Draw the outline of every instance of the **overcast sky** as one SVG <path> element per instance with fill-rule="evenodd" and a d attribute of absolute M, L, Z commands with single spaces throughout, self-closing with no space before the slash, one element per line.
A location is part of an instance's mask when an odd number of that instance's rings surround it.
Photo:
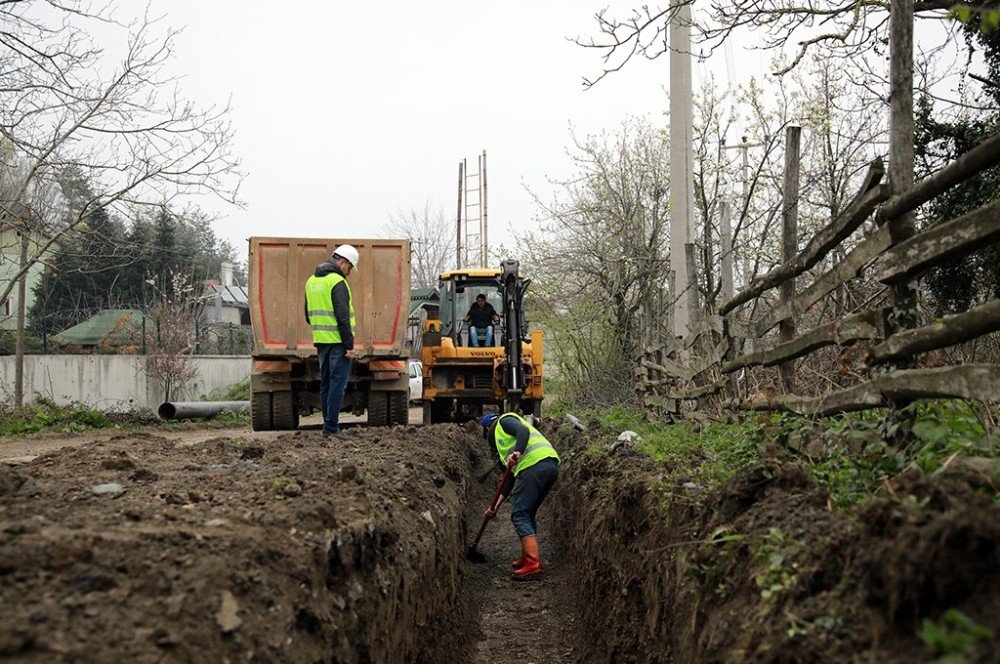
<path fill-rule="evenodd" d="M 458 162 L 487 150 L 491 244 L 511 242 L 510 228 L 531 228 L 534 209 L 523 183 L 544 194 L 547 176 L 562 177 L 572 172 L 565 154 L 571 123 L 581 134 L 616 128 L 630 113 L 661 123 L 666 106 L 667 60 L 639 61 L 586 92 L 580 82 L 601 70 L 598 53 L 575 45 L 566 38 L 594 34 L 593 14 L 609 2 L 584 0 L 482 2 L 452 1 L 374 3 L 327 1 L 280 3 L 251 0 L 238 3 L 197 0 L 153 0 L 152 13 L 162 13 L 167 24 L 185 29 L 178 41 L 174 66 L 184 77 L 182 85 L 187 96 L 201 104 L 232 99 L 236 146 L 248 174 L 241 192 L 246 209 L 225 208 L 207 199 L 200 204 L 223 215 L 215 229 L 245 253 L 249 235 L 285 235 L 327 237 L 369 237 L 377 234 L 389 215 L 400 209 L 420 208 L 428 198 L 443 206 L 449 221 L 455 215 Z M 735 57 L 718 56 L 711 65 L 721 76 L 763 73 L 763 56 L 738 49 Z M 631 8 L 635 2 L 611 2 L 610 7 Z M 696 66 L 695 86 L 708 69 Z"/>

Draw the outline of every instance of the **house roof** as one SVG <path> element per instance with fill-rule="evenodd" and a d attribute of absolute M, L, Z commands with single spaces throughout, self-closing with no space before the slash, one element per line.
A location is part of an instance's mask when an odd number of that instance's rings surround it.
<path fill-rule="evenodd" d="M 411 302 L 427 300 L 439 300 L 440 296 L 438 290 L 432 287 L 421 288 L 411 289 L 410 296 Z"/>
<path fill-rule="evenodd" d="M 29 228 L 29 231 L 34 234 L 47 238 L 52 238 L 53 236 L 51 233 L 45 230 L 36 228 Z M 8 230 L 20 231 L 20 227 L 16 224 L 8 223 L 6 224 L 0 224 L 0 232 L 4 232 Z"/>
<path fill-rule="evenodd" d="M 212 283 L 211 287 L 214 293 L 221 295 L 223 306 L 232 306 L 242 308 L 248 308 L 248 291 L 247 287 L 241 286 L 223 286 Z"/>
<path fill-rule="evenodd" d="M 132 309 L 107 309 L 96 314 L 88 319 L 53 336 L 53 340 L 61 344 L 88 346 L 95 346 L 102 342 L 112 346 L 125 345 L 141 342 L 141 330 L 143 315 L 141 311 Z"/>

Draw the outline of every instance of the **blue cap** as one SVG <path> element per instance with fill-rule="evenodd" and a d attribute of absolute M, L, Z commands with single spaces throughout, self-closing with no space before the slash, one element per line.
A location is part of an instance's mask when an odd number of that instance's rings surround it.
<path fill-rule="evenodd" d="M 499 415 L 495 413 L 487 413 L 481 418 L 481 423 L 484 428 L 489 426 L 492 422 L 498 419 Z"/>

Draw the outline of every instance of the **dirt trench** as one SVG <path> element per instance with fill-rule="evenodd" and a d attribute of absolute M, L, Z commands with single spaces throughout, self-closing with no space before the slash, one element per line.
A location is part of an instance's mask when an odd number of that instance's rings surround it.
<path fill-rule="evenodd" d="M 507 562 L 520 552 L 506 511 L 491 525 L 480 547 L 489 562 L 473 565 L 464 556 L 498 478 L 479 484 L 472 479 L 488 464 L 481 438 L 455 425 L 354 430 L 355 442 L 328 444 L 317 432 L 299 431 L 263 441 L 225 431 L 223 436 L 161 436 L 154 432 L 95 436 L 93 442 L 43 453 L 35 459 L 0 466 L 0 659 L 25 662 L 184 661 L 393 662 L 526 662 L 580 662 L 573 601 L 554 602 L 553 596 L 567 597 L 572 574 L 557 558 L 535 584 L 514 584 Z"/>
<path fill-rule="evenodd" d="M 669 474 L 671 462 L 657 462 L 626 447 L 605 445 L 616 433 L 594 428 L 584 434 L 548 421 L 542 425 L 564 458 L 559 482 L 539 515 L 545 574 L 522 583 L 511 580 L 509 564 L 520 552 L 505 506 L 478 546 L 488 562 L 475 565 L 464 558 L 500 474 L 476 482 L 490 462 L 475 425 L 355 429 L 355 442 L 330 444 L 312 430 L 283 434 L 264 441 L 232 433 L 191 443 L 143 432 L 97 437 L 91 444 L 48 452 L 26 463 L 0 466 L 0 658 L 17 662 L 446 662 L 461 663 L 929 661 L 933 658 L 917 636 L 922 622 L 955 610 L 1000 634 L 1000 511 L 980 479 L 953 474 L 934 480 L 911 475 L 895 481 L 893 499 L 872 501 L 849 515 L 830 510 L 824 491 L 791 459 L 776 457 L 748 466 L 712 490 Z M 976 641 L 967 662 L 999 661 L 1000 650 L 995 639 Z"/>

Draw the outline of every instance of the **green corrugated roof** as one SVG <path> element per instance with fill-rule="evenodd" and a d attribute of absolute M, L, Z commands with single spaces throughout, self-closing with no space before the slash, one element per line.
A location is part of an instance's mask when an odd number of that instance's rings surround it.
<path fill-rule="evenodd" d="M 95 346 L 102 343 L 112 346 L 126 345 L 141 343 L 142 311 L 131 309 L 109 309 L 100 312 L 92 317 L 53 336 L 53 340 L 61 344 L 89 346 Z"/>

